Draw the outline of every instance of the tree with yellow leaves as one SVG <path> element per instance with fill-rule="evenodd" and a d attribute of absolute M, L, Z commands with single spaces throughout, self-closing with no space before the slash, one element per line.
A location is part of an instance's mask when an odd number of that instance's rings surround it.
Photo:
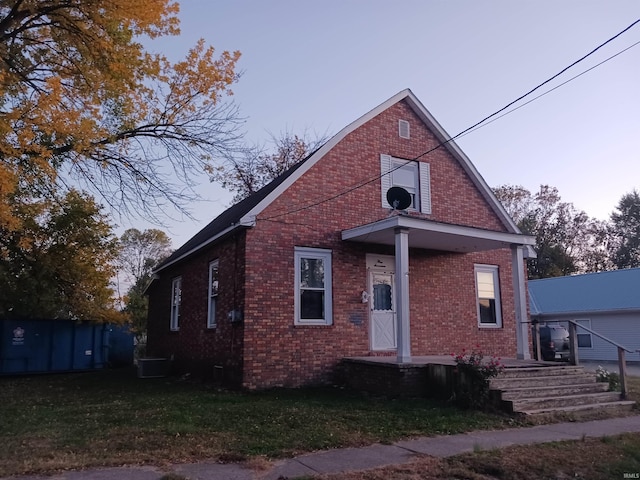
<path fill-rule="evenodd" d="M 26 189 L 36 197 L 56 195 L 59 188 L 68 191 L 71 184 L 90 190 L 116 211 L 124 215 L 135 213 L 153 217 L 172 206 L 182 211 L 195 194 L 189 188 L 194 175 L 213 171 L 216 160 L 234 148 L 239 124 L 237 109 L 229 99 L 231 85 L 238 79 L 235 69 L 240 52 L 222 52 L 218 57 L 201 39 L 188 53 L 183 61 L 172 63 L 163 55 L 147 52 L 141 42 L 179 33 L 178 4 L 171 0 L 3 0 L 0 4 L 0 226 L 10 230 L 19 228 L 21 219 L 12 214 L 10 198 L 18 191 Z"/>

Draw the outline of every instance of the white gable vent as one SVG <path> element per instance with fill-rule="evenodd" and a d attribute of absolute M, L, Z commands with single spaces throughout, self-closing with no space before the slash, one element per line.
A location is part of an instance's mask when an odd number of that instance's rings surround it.
<path fill-rule="evenodd" d="M 410 137 L 410 125 L 408 121 L 404 120 L 399 120 L 399 136 L 402 138 L 409 139 Z"/>

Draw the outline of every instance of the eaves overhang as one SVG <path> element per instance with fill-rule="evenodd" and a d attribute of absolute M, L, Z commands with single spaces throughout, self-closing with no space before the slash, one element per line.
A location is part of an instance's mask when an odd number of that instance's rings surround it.
<path fill-rule="evenodd" d="M 217 234 L 196 245 L 182 254 L 161 265 L 156 269 L 151 273 L 155 275 L 175 264 L 180 262 L 205 247 L 223 239 L 238 230 L 250 228 L 253 225 L 244 225 L 239 223 L 230 226 Z"/>
<path fill-rule="evenodd" d="M 462 253 L 500 249 L 515 246 L 532 247 L 535 243 L 535 237 L 516 233 L 502 232 L 459 225 L 436 222 L 430 220 L 403 215 L 396 215 L 388 218 L 342 231 L 342 240 L 374 244 L 389 245 L 394 245 L 396 230 L 405 229 L 409 231 L 408 240 L 410 248 L 415 248 Z"/>
<path fill-rule="evenodd" d="M 589 317 L 593 315 L 612 315 L 633 314 L 640 313 L 640 308 L 620 308 L 618 309 L 588 310 L 583 310 L 547 312 L 533 311 L 531 313 L 531 317 L 541 321 L 555 319 L 574 319 L 578 317 Z"/>

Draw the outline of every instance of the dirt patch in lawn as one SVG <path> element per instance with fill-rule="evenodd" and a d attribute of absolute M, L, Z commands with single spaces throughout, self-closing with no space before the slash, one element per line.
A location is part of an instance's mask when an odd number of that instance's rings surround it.
<path fill-rule="evenodd" d="M 461 479 L 470 480 L 542 480 L 549 479 L 600 480 L 623 479 L 627 475 L 635 475 L 640 473 L 640 434 L 629 434 L 620 436 L 569 442 L 559 442 L 537 445 L 511 447 L 497 450 L 480 451 L 443 459 L 431 457 L 424 457 L 406 465 L 386 467 L 367 471 L 312 477 L 324 480 L 449 480 Z M 625 478 L 636 478 L 631 476 Z"/>

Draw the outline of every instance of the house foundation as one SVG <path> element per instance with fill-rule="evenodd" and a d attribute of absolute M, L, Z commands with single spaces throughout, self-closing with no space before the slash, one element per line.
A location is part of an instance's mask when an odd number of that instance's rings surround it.
<path fill-rule="evenodd" d="M 415 356 L 405 362 L 398 362 L 396 357 L 352 357 L 343 359 L 339 365 L 341 382 L 349 388 L 370 393 L 394 397 L 414 397 L 419 396 L 447 400 L 452 397 L 456 384 L 456 365 L 454 359 L 450 356 Z M 558 365 L 553 363 L 519 359 L 503 359 L 502 362 L 506 368 L 525 368 L 530 367 L 553 366 Z"/>

